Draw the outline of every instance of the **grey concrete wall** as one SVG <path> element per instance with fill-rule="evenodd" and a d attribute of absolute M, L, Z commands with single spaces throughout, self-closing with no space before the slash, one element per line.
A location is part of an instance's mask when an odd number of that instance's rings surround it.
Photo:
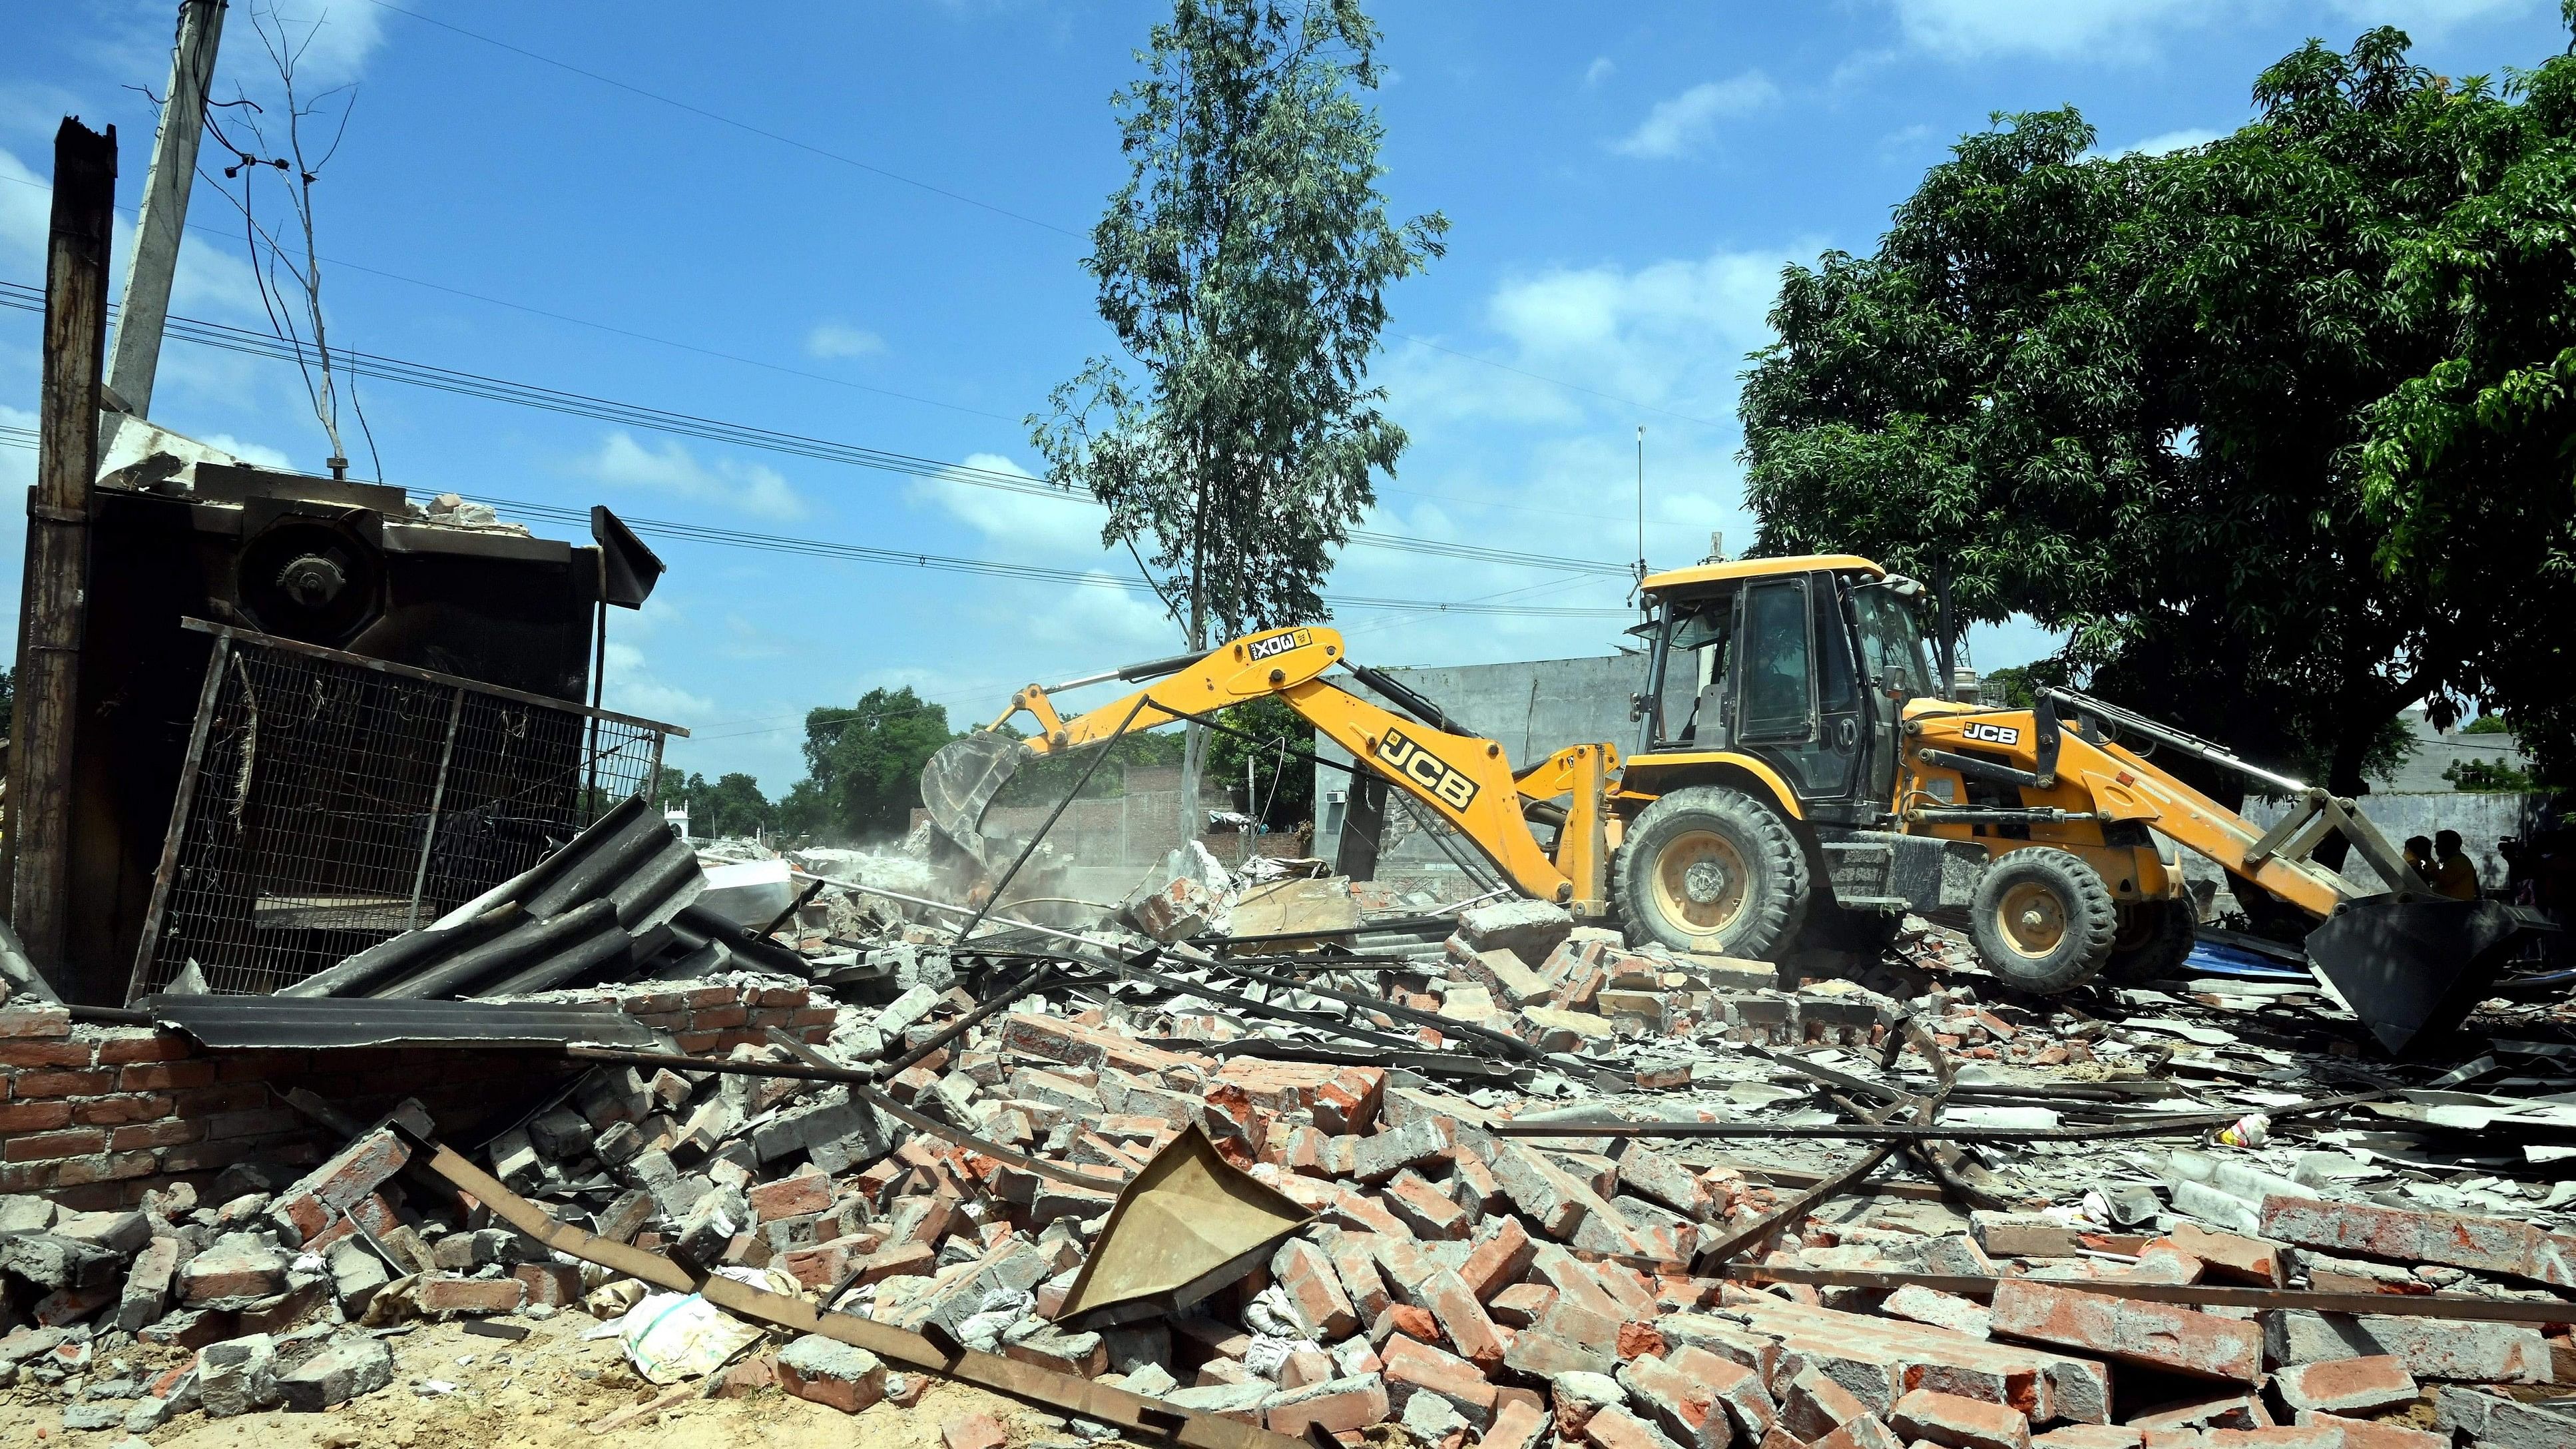
<path fill-rule="evenodd" d="M 2511 732 L 2468 734 L 2456 728 L 2447 733 L 2436 730 L 2421 709 L 2408 709 L 2401 716 L 2415 744 L 2406 761 L 2388 778 L 2372 780 L 2374 790 L 2397 794 L 2457 794 L 2443 772 L 2456 762 L 2473 761 L 2527 770 L 2531 763 Z"/>
<path fill-rule="evenodd" d="M 2357 801 L 2361 814 L 2399 847 L 2410 836 L 2432 837 L 2444 829 L 2457 830 L 2478 869 L 2481 886 L 2490 890 L 2503 884 L 2508 868 L 2496 845 L 2503 837 L 2527 835 L 2545 797 L 2534 794 L 2445 791 L 2373 793 Z M 2348 857 L 2344 874 L 2361 890 L 2375 892 L 2386 888 L 2375 873 L 2356 855 Z M 2284 803 L 2254 798 L 2242 813 L 2249 819 L 2266 826 L 2281 818 L 2289 807 Z"/>

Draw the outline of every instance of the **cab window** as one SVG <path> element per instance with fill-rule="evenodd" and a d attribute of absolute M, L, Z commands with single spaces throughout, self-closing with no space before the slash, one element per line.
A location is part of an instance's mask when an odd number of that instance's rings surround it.
<path fill-rule="evenodd" d="M 1809 734 L 1812 725 L 1811 624 L 1806 580 L 1794 579 L 1757 583 L 1747 590 L 1743 644 L 1742 734 L 1745 739 L 1796 738 Z"/>
<path fill-rule="evenodd" d="M 1720 692 L 1727 677 L 1726 654 L 1733 621 L 1733 599 L 1730 594 L 1674 603 L 1668 624 L 1666 678 L 1671 682 L 1690 681 L 1692 703 L 1683 719 L 1665 719 L 1662 737 L 1668 742 L 1708 745 L 1722 740 L 1724 720 Z"/>
<path fill-rule="evenodd" d="M 1900 689 L 1915 697 L 1941 697 L 1945 692 L 1938 687 L 1914 610 L 1885 586 L 1862 586 L 1851 591 L 1860 644 L 1863 672 L 1882 688 Z"/>

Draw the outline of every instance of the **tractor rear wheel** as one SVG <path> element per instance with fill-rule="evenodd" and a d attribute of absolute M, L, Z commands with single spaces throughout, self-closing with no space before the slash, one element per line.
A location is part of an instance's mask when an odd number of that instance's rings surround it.
<path fill-rule="evenodd" d="M 2176 977 L 2196 942 L 2196 918 L 2188 897 L 2120 905 L 2117 909 L 2118 930 L 2103 972 L 2111 979 L 2125 984 L 2142 984 Z"/>
<path fill-rule="evenodd" d="M 1997 856 L 1979 877 L 1970 904 L 1970 935 L 1983 964 L 2013 987 L 2042 996 L 2066 991 L 2094 977 L 2108 960 L 2118 933 L 2118 914 L 2106 884 L 2090 865 L 2069 851 L 2032 846 Z"/>
<path fill-rule="evenodd" d="M 1657 942 L 1673 950 L 1772 960 L 1792 946 L 1809 911 L 1810 881 L 1806 858 L 1797 838 L 1776 811 L 1750 793 L 1726 786 L 1697 786 L 1674 791 L 1651 803 L 1629 826 L 1613 866 L 1612 891 L 1633 942 Z"/>

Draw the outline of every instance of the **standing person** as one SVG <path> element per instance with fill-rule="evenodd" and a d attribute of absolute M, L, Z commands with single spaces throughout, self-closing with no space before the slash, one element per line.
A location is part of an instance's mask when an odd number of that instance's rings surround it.
<path fill-rule="evenodd" d="M 2460 900 L 2476 900 L 2480 892 L 2476 867 L 2464 851 L 2462 838 L 2457 831 L 2445 829 L 2435 835 L 2436 869 L 2430 883 L 2437 894 Z"/>

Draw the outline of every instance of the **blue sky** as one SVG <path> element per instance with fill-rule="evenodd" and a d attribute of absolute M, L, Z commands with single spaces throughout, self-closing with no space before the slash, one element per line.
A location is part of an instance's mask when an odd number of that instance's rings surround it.
<path fill-rule="evenodd" d="M 319 187 L 327 304 L 339 340 L 390 357 L 997 471 L 1034 467 L 1021 417 L 1108 341 L 1077 263 L 1102 200 L 1124 175 L 1108 106 L 1160 6 L 995 0 L 885 0 L 873 5 L 496 4 L 486 0 L 276 0 L 299 32 L 318 18 L 306 75 L 358 86 L 346 142 Z M 2455 76 L 2532 64 L 2566 45 L 2554 0 L 1843 0 L 1815 5 L 1547 6 L 1382 2 L 1387 189 L 1399 213 L 1446 212 L 1450 254 L 1392 292 L 1392 335 L 1374 373 L 1414 442 L 1369 526 L 1382 532 L 1602 561 L 1635 554 L 1635 427 L 1646 426 L 1646 553 L 1660 567 L 1747 543 L 1732 403 L 1782 266 L 1829 248 L 1866 250 L 1927 165 L 1992 111 L 2078 104 L 2112 150 L 2187 144 L 2243 122 L 2254 71 L 2313 34 L 2340 45 L 2375 22 L 2408 27 L 2422 62 Z M 905 683 L 965 718 L 991 715 L 1017 685 L 1173 651 L 1177 632 L 1137 593 L 656 540 L 673 569 L 645 612 L 612 617 L 610 703 L 695 729 L 673 759 L 699 771 L 752 770 L 773 795 L 797 777 L 801 712 Z M 362 391 L 389 482 L 773 533 L 1132 577 L 1089 506 L 668 435 L 381 382 Z M 51 132 L 65 112 L 119 127 L 125 204 L 139 192 L 167 62 L 172 0 L 45 0 L 14 7 L 0 70 L 0 281 L 39 283 Z M 163 358 L 155 420 L 311 472 L 327 453 L 290 367 L 173 343 Z M 1432 664 L 1606 653 L 1624 620 L 1593 615 L 1462 615 L 1345 608 L 1337 621 L 1369 662 Z M 1619 580 L 1353 547 L 1327 591 L 1358 597 L 1600 610 L 1622 604 Z M 229 205 L 199 186 L 174 311 L 239 326 L 265 326 Z M 32 426 L 38 321 L 0 310 L 0 424 Z M 236 0 L 215 89 L 269 98 L 274 77 Z M 1976 637 L 1980 665 L 2023 662 L 2049 641 L 2010 627 Z M 0 591 L 14 592 L 21 523 L 1 509 Z M 33 455 L 0 447 L 0 484 L 25 485 Z"/>

